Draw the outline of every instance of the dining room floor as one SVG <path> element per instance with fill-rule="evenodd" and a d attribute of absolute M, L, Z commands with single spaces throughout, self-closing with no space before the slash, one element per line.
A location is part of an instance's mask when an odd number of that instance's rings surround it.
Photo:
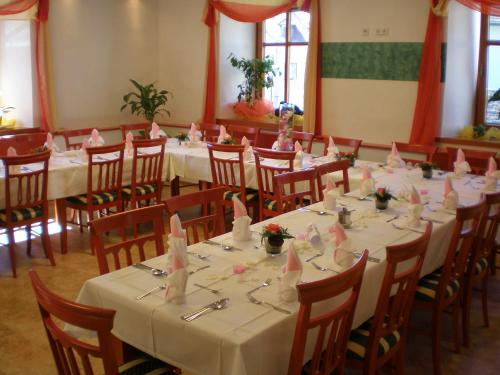
<path fill-rule="evenodd" d="M 75 300 L 81 287 L 86 280 L 98 275 L 97 260 L 90 252 L 88 231 L 80 233 L 76 227 L 68 233 L 68 254 L 61 256 L 59 248 L 59 238 L 57 234 L 50 236 L 57 266 L 52 268 L 44 257 L 39 237 L 33 241 L 32 258 L 26 255 L 24 242 L 18 244 L 16 251 L 18 267 L 18 278 L 11 278 L 7 249 L 5 245 L 0 246 L 0 362 L 0 375 L 35 374 L 40 375 L 57 374 L 53 359 L 28 277 L 28 269 L 34 268 L 48 287 L 56 293 L 71 300 Z M 445 316 L 445 329 L 443 337 L 443 374 L 466 374 L 479 373 L 483 375 L 499 373 L 500 363 L 500 288 L 500 273 L 491 278 L 489 296 L 490 328 L 483 327 L 478 293 L 474 296 L 472 320 L 472 343 L 469 349 L 462 348 L 460 353 L 454 353 L 451 338 L 451 316 Z M 432 373 L 432 362 L 430 338 L 410 329 L 411 339 L 408 343 L 406 357 L 406 373 L 411 375 Z M 420 312 L 412 317 L 412 327 L 429 326 L 430 317 Z M 147 249 L 148 256 L 153 256 L 154 252 L 151 244 Z M 182 190 L 183 194 L 194 188 L 190 187 Z M 168 192 L 163 197 L 168 197 Z"/>

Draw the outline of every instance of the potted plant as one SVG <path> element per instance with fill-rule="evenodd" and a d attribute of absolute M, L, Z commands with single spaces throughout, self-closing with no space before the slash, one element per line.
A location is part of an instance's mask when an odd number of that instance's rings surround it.
<path fill-rule="evenodd" d="M 336 159 L 339 160 L 348 160 L 350 161 L 350 165 L 352 168 L 355 164 L 355 161 L 357 157 L 357 156 L 355 153 L 351 152 L 338 152 L 340 153 L 336 154 Z"/>
<path fill-rule="evenodd" d="M 428 162 L 423 162 L 419 164 L 419 165 L 422 171 L 422 177 L 427 179 L 431 179 L 433 175 L 433 169 L 437 168 L 436 164 Z"/>
<path fill-rule="evenodd" d="M 378 188 L 375 193 L 375 200 L 376 208 L 380 210 L 384 210 L 387 209 L 388 205 L 390 199 L 394 198 L 387 188 Z"/>
<path fill-rule="evenodd" d="M 121 111 L 130 106 L 131 113 L 140 116 L 144 116 L 148 122 L 153 122 L 157 114 L 164 113 L 170 117 L 170 112 L 164 108 L 168 101 L 168 95 L 172 96 L 171 92 L 164 90 L 159 91 L 154 87 L 154 83 L 143 85 L 132 79 L 129 79 L 139 92 L 132 91 L 122 97 L 125 104 L 121 106 Z"/>
<path fill-rule="evenodd" d="M 190 139 L 187 133 L 180 133 L 175 136 L 179 143 L 180 146 L 182 142 L 188 142 Z"/>
<path fill-rule="evenodd" d="M 233 145 L 237 144 L 236 140 L 230 136 L 229 137 L 225 137 L 220 143 L 221 144 L 229 145 Z"/>
<path fill-rule="evenodd" d="M 261 235 L 261 242 L 264 242 L 265 246 L 266 252 L 271 255 L 276 255 L 281 253 L 282 247 L 285 239 L 294 237 L 288 233 L 288 229 L 283 227 L 278 224 L 271 223 L 264 227 L 264 229 Z"/>

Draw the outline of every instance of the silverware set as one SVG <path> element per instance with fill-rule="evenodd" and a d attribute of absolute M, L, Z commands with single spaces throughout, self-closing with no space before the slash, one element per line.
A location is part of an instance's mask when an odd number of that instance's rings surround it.
<path fill-rule="evenodd" d="M 155 287 L 136 297 L 136 300 L 140 300 L 148 296 L 154 292 L 159 290 L 163 290 L 166 289 L 167 285 L 166 284 L 162 284 L 160 285 Z"/>
<path fill-rule="evenodd" d="M 311 262 L 311 263 L 314 267 L 315 268 L 322 272 L 331 271 L 329 272 L 340 273 L 332 269 L 325 267 L 323 267 L 317 264 L 316 262 L 312 261 Z"/>
<path fill-rule="evenodd" d="M 261 289 L 267 287 L 271 284 L 272 280 L 271 278 L 268 278 L 260 285 L 246 293 L 246 295 L 250 302 L 259 305 L 270 307 L 275 310 L 286 314 L 291 314 L 291 312 L 285 309 L 279 307 L 266 301 L 264 301 L 260 300 L 256 298 L 251 294 Z"/>
<path fill-rule="evenodd" d="M 133 267 L 144 270 L 152 274 L 153 276 L 162 277 L 168 276 L 168 272 L 161 269 L 151 267 L 146 265 L 142 263 L 136 263 L 132 265 L 134 266 Z"/>
<path fill-rule="evenodd" d="M 185 315 L 181 316 L 181 319 L 189 322 L 209 312 L 217 310 L 220 310 L 226 307 L 229 300 L 229 298 L 223 298 L 207 305 L 196 311 Z"/>

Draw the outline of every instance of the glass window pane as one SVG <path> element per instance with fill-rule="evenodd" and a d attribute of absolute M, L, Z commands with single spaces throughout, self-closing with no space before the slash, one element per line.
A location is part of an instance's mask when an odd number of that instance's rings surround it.
<path fill-rule="evenodd" d="M 303 109 L 304 105 L 304 90 L 305 72 L 308 46 L 290 46 L 289 65 L 288 92 L 288 102 L 292 103 Z"/>
<path fill-rule="evenodd" d="M 489 31 L 488 36 L 489 34 L 489 40 L 500 40 L 500 17 L 496 17 L 490 16 L 489 19 Z"/>
<path fill-rule="evenodd" d="M 309 42 L 310 16 L 308 12 L 296 11 L 291 13 L 291 34 L 290 38 L 291 42 Z"/>
<path fill-rule="evenodd" d="M 500 46 L 489 46 L 487 52 L 487 66 L 486 99 L 487 97 L 486 107 L 485 122 L 489 124 L 496 124 L 500 125 Z"/>
<path fill-rule="evenodd" d="M 264 35 L 263 42 L 266 43 L 284 43 L 286 40 L 286 13 L 282 13 L 264 21 L 263 26 L 263 31 Z"/>
<path fill-rule="evenodd" d="M 264 98 L 272 101 L 275 108 L 279 108 L 279 102 L 285 100 L 284 95 L 285 79 L 284 75 L 285 69 L 285 46 L 269 46 L 264 48 L 264 56 L 268 56 L 274 60 L 274 68 L 277 73 L 274 79 L 274 83 L 273 87 L 265 89 Z"/>

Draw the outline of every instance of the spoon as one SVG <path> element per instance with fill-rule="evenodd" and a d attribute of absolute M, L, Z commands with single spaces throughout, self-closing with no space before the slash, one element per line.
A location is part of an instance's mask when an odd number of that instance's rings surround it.
<path fill-rule="evenodd" d="M 190 316 L 185 318 L 184 320 L 187 321 L 191 321 L 206 313 L 210 311 L 220 310 L 226 307 L 227 303 L 229 299 L 228 298 L 224 298 L 210 305 L 210 306 L 203 309 L 199 312 Z"/>
<path fill-rule="evenodd" d="M 314 267 L 322 272 L 329 271 L 336 273 L 338 273 L 338 272 L 333 270 L 333 269 L 323 267 L 319 265 L 313 261 L 311 263 Z"/>
<path fill-rule="evenodd" d="M 162 284 L 158 286 L 153 288 L 150 290 L 136 297 L 136 300 L 140 300 L 154 292 L 158 290 L 161 290 L 166 289 L 167 284 Z"/>
<path fill-rule="evenodd" d="M 210 256 L 201 254 L 194 252 L 192 252 L 188 251 L 187 254 L 197 257 L 199 259 L 204 260 L 208 258 Z"/>
<path fill-rule="evenodd" d="M 156 277 L 164 276 L 168 276 L 168 273 L 165 271 L 161 269 L 151 267 L 141 263 L 135 263 L 133 266 L 137 268 L 143 269 L 151 272 L 153 276 L 158 276 Z"/>

